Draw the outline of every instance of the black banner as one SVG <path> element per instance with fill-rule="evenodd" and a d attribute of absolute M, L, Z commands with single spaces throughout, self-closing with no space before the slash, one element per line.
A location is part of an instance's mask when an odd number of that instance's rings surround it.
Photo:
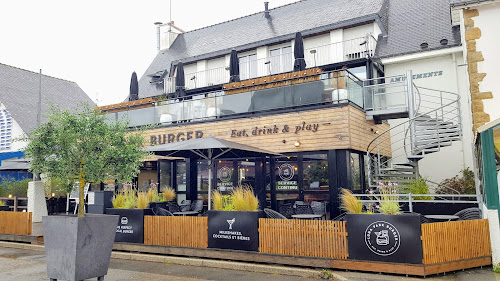
<path fill-rule="evenodd" d="M 208 248 L 214 248 L 251 251 L 258 251 L 259 244 L 258 227 L 258 219 L 264 216 L 263 212 L 235 211 L 210 211 L 208 214 Z"/>
<path fill-rule="evenodd" d="M 106 214 L 113 215 L 119 215 L 120 219 L 116 231 L 115 242 L 142 243 L 144 243 L 144 215 L 153 215 L 153 214 L 151 209 L 120 209 L 108 208 L 106 210 Z"/>
<path fill-rule="evenodd" d="M 346 217 L 347 225 L 349 252 L 349 259 L 404 263 L 421 264 L 423 259 L 421 238 L 421 225 L 419 215 L 409 214 L 393 215 L 371 214 L 348 214 Z"/>

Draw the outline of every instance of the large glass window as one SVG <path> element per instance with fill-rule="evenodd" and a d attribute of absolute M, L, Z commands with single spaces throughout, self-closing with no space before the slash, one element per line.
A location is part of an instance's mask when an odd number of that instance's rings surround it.
<path fill-rule="evenodd" d="M 293 58 L 292 49 L 289 45 L 288 47 L 277 48 L 270 51 L 271 74 L 275 74 L 284 72 L 288 72 L 293 70 Z"/>
<path fill-rule="evenodd" d="M 304 155 L 303 158 L 303 188 L 306 190 L 329 190 L 328 179 L 328 167 L 327 154 L 314 154 L 312 155 Z"/>
<path fill-rule="evenodd" d="M 350 155 L 351 174 L 351 178 L 352 190 L 357 193 L 361 193 L 362 191 L 361 175 L 360 158 L 359 154 L 351 152 Z"/>
<path fill-rule="evenodd" d="M 197 188 L 198 192 L 208 192 L 209 181 L 208 180 L 209 171 L 208 166 L 208 160 L 199 160 L 201 161 L 197 161 Z"/>
<path fill-rule="evenodd" d="M 225 193 L 226 192 L 230 192 L 234 187 L 234 171 L 233 162 L 232 160 L 226 161 L 228 160 L 219 160 L 217 164 L 217 189 L 221 192 Z"/>
<path fill-rule="evenodd" d="M 240 78 L 242 80 L 254 78 L 258 76 L 257 73 L 257 55 L 255 54 L 251 54 L 253 55 L 250 55 L 239 57 Z"/>
<path fill-rule="evenodd" d="M 249 186 L 251 186 L 254 190 L 255 188 L 255 163 L 256 162 L 244 160 L 246 161 L 238 161 L 238 185 Z"/>
<path fill-rule="evenodd" d="M 171 162 L 169 161 L 164 161 L 160 160 L 159 162 L 160 176 L 160 190 L 164 188 L 171 187 Z"/>

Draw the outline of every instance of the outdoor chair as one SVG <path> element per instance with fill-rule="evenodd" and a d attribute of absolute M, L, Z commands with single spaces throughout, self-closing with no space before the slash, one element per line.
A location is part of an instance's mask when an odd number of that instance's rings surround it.
<path fill-rule="evenodd" d="M 326 204 L 323 202 L 318 201 L 314 201 L 312 202 L 311 203 L 311 207 L 313 211 L 313 213 L 317 215 L 321 215 L 326 217 Z"/>
<path fill-rule="evenodd" d="M 432 221 L 432 220 L 428 218 L 423 215 L 420 214 L 420 220 L 421 224 L 428 223 L 432 223 L 435 221 Z"/>
<path fill-rule="evenodd" d="M 182 212 L 189 211 L 191 211 L 191 200 L 182 200 L 181 205 L 180 203 L 180 208 Z"/>
<path fill-rule="evenodd" d="M 180 206 L 175 202 L 169 202 L 168 205 L 168 211 L 170 211 L 172 213 L 176 212 L 180 212 L 181 210 Z"/>
<path fill-rule="evenodd" d="M 482 213 L 481 209 L 477 208 L 466 208 L 468 209 L 464 209 L 454 214 L 454 215 L 459 217 L 458 221 L 459 220 L 466 220 L 481 219 L 482 217 Z"/>
<path fill-rule="evenodd" d="M 343 213 L 339 215 L 332 220 L 336 221 L 345 221 L 345 219 L 346 213 Z"/>
<path fill-rule="evenodd" d="M 201 200 L 194 200 L 191 205 L 191 210 L 194 211 L 195 211 L 200 213 L 203 209 L 203 201 Z"/>
<path fill-rule="evenodd" d="M 300 205 L 310 205 L 306 202 L 302 201 L 295 201 L 293 207 L 295 208 Z"/>
<path fill-rule="evenodd" d="M 157 207 L 153 209 L 153 213 L 157 216 L 175 216 L 172 213 L 165 209 L 161 207 Z"/>
<path fill-rule="evenodd" d="M 264 210 L 263 210 L 268 218 L 279 219 L 287 219 L 284 215 L 280 214 L 280 213 L 268 208 L 264 208 Z"/>
<path fill-rule="evenodd" d="M 294 211 L 291 203 L 286 203 L 288 204 L 283 204 L 278 206 L 278 212 L 287 218 L 291 218 L 291 217 L 294 213 Z"/>
<path fill-rule="evenodd" d="M 313 214 L 313 210 L 312 210 L 311 206 L 307 205 L 296 205 L 295 212 L 295 214 Z"/>

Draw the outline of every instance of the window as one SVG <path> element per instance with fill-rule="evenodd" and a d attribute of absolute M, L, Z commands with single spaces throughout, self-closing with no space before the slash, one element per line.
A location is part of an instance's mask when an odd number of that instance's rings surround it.
<path fill-rule="evenodd" d="M 228 193 L 232 190 L 234 186 L 233 184 L 234 180 L 233 176 L 234 172 L 233 161 L 231 160 L 219 160 L 217 164 L 217 188 L 220 192 L 224 193 Z"/>
<path fill-rule="evenodd" d="M 255 54 L 251 54 L 253 55 L 250 55 L 239 57 L 240 78 L 242 80 L 249 79 L 257 77 L 257 55 Z"/>
<path fill-rule="evenodd" d="M 269 57 L 270 65 L 270 70 L 271 74 L 275 74 L 279 73 L 288 72 L 293 70 L 293 59 L 292 48 L 290 46 L 286 47 L 278 48 L 270 50 L 270 59 Z"/>
<path fill-rule="evenodd" d="M 303 178 L 304 184 L 303 186 L 305 190 L 329 190 L 328 179 L 328 167 L 327 154 L 315 154 L 313 155 L 304 155 L 303 160 Z"/>

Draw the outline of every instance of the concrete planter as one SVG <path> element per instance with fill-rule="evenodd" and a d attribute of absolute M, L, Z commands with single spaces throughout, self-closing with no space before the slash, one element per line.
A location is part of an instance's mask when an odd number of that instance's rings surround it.
<path fill-rule="evenodd" d="M 81 218 L 74 216 L 45 216 L 42 218 L 45 249 L 46 254 L 47 274 L 51 280 L 83 280 L 97 277 L 102 281 L 103 276 L 107 274 L 119 216 L 95 215 L 90 214 L 85 217 Z"/>

